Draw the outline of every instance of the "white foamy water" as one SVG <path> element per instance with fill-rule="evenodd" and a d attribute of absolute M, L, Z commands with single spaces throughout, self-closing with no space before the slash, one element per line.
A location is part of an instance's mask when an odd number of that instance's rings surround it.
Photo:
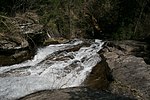
<path fill-rule="evenodd" d="M 80 40 L 76 40 L 74 41 L 69 43 L 56 45 L 50 45 L 44 48 L 40 48 L 37 52 L 37 53 L 33 59 L 34 60 L 29 60 L 20 64 L 18 64 L 10 66 L 6 66 L 0 67 L 0 74 L 4 76 L 0 78 L 0 100 L 11 100 L 19 98 L 31 93 L 42 90 L 62 88 L 80 86 L 85 79 L 87 75 L 91 72 L 92 68 L 99 62 L 101 61 L 101 59 L 97 53 L 102 47 L 103 43 L 101 40 L 95 40 L 89 47 L 85 47 L 85 46 L 76 51 L 66 51 L 69 49 L 82 44 L 84 42 Z"/>

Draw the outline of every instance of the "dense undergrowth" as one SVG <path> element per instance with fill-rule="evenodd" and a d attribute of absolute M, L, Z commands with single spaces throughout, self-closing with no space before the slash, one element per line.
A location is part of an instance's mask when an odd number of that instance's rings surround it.
<path fill-rule="evenodd" d="M 150 36 L 150 28 L 149 30 L 150 24 L 150 1 L 148 0 L 62 0 L 8 0 L 1 0 L 0 3 L 0 32 L 6 32 L 10 31 L 9 27 L 13 26 L 9 21 L 8 23 L 8 19 L 11 15 L 11 17 L 15 16 L 16 13 L 23 13 L 25 12 L 34 10 L 40 17 L 40 23 L 44 25 L 45 29 L 49 29 L 53 34 L 58 34 L 62 37 L 68 38 L 81 37 L 91 38 L 110 39 L 120 40 L 127 39 L 132 39 L 141 40 L 145 39 Z"/>

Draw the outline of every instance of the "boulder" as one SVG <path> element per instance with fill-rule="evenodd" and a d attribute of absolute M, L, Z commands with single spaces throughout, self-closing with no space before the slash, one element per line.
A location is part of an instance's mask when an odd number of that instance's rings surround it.
<path fill-rule="evenodd" d="M 149 100 L 150 98 L 150 65 L 147 64 L 142 57 L 143 57 L 146 55 L 139 52 L 144 52 L 145 52 L 145 50 L 147 45 L 143 44 L 142 42 L 132 41 L 120 41 L 118 42 L 107 42 L 104 47 L 103 49 L 103 53 L 102 53 L 105 58 L 107 63 L 109 67 L 112 71 L 112 74 L 114 81 L 110 84 L 109 89 L 112 93 L 116 93 L 122 95 L 126 95 L 132 97 L 134 97 L 139 100 Z M 137 56 L 138 53 L 140 53 L 140 56 Z"/>
<path fill-rule="evenodd" d="M 90 88 L 95 89 L 101 89 L 105 90 L 108 89 L 109 84 L 112 82 L 112 78 L 111 74 L 110 70 L 111 71 L 103 56 L 101 54 L 102 61 L 100 62 L 94 67 L 89 75 L 88 77 L 87 75 L 86 81 L 85 79 L 84 85 Z"/>
<path fill-rule="evenodd" d="M 31 58 L 32 53 L 31 55 L 31 53 L 30 46 L 27 40 L 19 34 L 12 34 L 4 33 L 6 34 L 2 33 L 4 34 L 0 36 L 0 64 L 1 66 L 5 65 L 9 65 L 21 62 L 27 59 Z"/>

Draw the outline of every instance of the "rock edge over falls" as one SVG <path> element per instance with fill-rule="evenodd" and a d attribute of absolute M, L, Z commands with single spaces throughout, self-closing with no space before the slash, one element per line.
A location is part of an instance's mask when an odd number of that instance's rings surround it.
<path fill-rule="evenodd" d="M 82 39 L 83 40 L 76 39 L 67 41 L 67 42 L 63 44 L 51 45 L 38 49 L 37 53 L 32 60 L 29 60 L 22 63 L 9 66 L 4 66 L 0 67 L 0 99 L 5 100 L 13 100 L 17 99 L 22 100 L 60 100 L 60 98 L 63 100 L 94 100 L 141 100 L 150 100 L 150 65 L 146 64 L 145 61 L 148 63 L 149 52 L 148 50 L 149 48 L 146 43 L 134 41 L 110 41 L 105 43 L 100 40 L 96 40 Z"/>
<path fill-rule="evenodd" d="M 110 84 L 109 89 L 112 93 L 114 93 L 124 95 L 135 98 L 138 100 L 150 100 L 150 67 L 148 59 L 149 59 L 149 47 L 146 43 L 142 42 L 129 40 L 124 40 L 126 41 L 118 41 L 106 42 L 102 51 L 102 53 L 108 65 L 111 70 L 111 73 L 113 77 L 114 81 Z M 148 63 L 145 63 L 146 62 Z"/>

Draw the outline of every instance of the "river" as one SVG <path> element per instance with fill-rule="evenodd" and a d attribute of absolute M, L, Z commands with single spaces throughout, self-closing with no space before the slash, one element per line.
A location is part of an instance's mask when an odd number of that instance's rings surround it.
<path fill-rule="evenodd" d="M 1 66 L 0 69 L 0 100 L 14 100 L 37 91 L 43 90 L 54 89 L 73 87 L 81 86 L 84 81 L 91 71 L 94 66 L 101 61 L 101 59 L 98 53 L 102 48 L 103 43 L 102 41 L 97 39 L 95 40 L 90 40 L 90 42 L 86 43 L 85 44 L 86 39 L 85 41 L 77 39 L 75 39 L 62 44 L 51 45 L 41 48 L 39 48 L 36 53 L 36 54 L 32 60 L 28 60 L 19 64 L 17 64 L 9 66 Z"/>

